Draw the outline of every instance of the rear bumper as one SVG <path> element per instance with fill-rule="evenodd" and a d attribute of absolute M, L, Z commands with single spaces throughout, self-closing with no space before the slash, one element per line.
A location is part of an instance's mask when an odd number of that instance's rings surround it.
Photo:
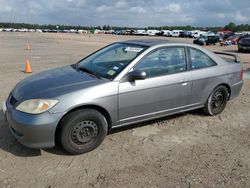
<path fill-rule="evenodd" d="M 11 107 L 10 107 L 7 102 L 6 118 L 9 123 L 9 127 L 11 132 L 18 141 L 19 142 L 23 145 L 32 148 L 47 148 L 55 146 L 55 134 L 56 128 L 62 116 L 62 114 L 58 113 L 54 114 L 47 112 L 41 114 L 35 115 L 25 113 L 18 111 Z"/>
<path fill-rule="evenodd" d="M 238 96 L 239 96 L 241 90 L 244 82 L 243 81 L 243 80 L 239 82 L 232 85 L 231 88 L 231 94 L 229 100 L 231 100 L 237 97 Z"/>

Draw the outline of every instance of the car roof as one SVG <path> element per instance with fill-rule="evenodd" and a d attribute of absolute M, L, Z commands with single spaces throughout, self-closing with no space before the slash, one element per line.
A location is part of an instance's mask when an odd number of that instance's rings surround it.
<path fill-rule="evenodd" d="M 133 44 L 137 45 L 148 46 L 148 47 L 160 44 L 173 43 L 177 43 L 175 42 L 171 42 L 167 40 L 153 39 L 140 39 L 138 40 L 131 40 L 123 41 L 123 43 Z"/>
<path fill-rule="evenodd" d="M 122 41 L 119 43 L 125 43 L 130 44 L 139 45 L 147 47 L 162 46 L 162 45 L 171 46 L 178 45 L 179 47 L 179 45 L 183 46 L 194 47 L 201 50 L 201 47 L 197 45 L 190 43 L 186 43 L 178 41 L 171 41 L 163 39 L 139 39 L 135 40 L 132 40 Z M 202 52 L 203 51 L 207 49 L 202 48 Z"/>

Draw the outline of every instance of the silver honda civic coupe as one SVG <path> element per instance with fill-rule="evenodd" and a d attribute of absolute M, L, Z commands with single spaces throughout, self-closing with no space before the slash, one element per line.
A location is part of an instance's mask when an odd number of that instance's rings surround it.
<path fill-rule="evenodd" d="M 92 150 L 101 144 L 110 129 L 187 111 L 201 108 L 209 115 L 217 115 L 223 111 L 228 101 L 238 96 L 243 84 L 243 67 L 238 57 L 232 54 L 225 53 L 217 54 L 197 45 L 182 43 L 175 43 L 162 40 L 131 40 L 111 44 L 93 53 L 75 64 L 46 71 L 28 77 L 16 85 L 3 105 L 3 109 L 11 131 L 18 141 L 27 147 L 36 148 L 44 148 L 53 147 L 57 140 L 68 153 L 75 154 L 81 154 Z"/>

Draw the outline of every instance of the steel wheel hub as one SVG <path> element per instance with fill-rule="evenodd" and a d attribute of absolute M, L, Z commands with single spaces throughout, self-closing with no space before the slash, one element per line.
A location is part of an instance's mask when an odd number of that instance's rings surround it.
<path fill-rule="evenodd" d="M 212 98 L 212 104 L 214 108 L 217 108 L 221 106 L 224 102 L 224 98 L 222 92 L 218 91 L 219 92 L 216 92 Z"/>
<path fill-rule="evenodd" d="M 71 137 L 74 142 L 74 143 L 79 144 L 84 144 L 90 142 L 93 138 L 97 136 L 98 132 L 98 128 L 94 121 L 83 121 L 74 126 L 74 127 L 71 133 Z"/>

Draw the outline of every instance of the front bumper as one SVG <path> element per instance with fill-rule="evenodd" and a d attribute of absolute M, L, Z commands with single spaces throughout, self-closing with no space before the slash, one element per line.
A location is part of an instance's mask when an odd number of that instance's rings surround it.
<path fill-rule="evenodd" d="M 244 50 L 250 50 L 250 46 L 243 46 L 239 44 L 238 43 L 238 48 Z"/>
<path fill-rule="evenodd" d="M 55 136 L 56 128 L 60 120 L 63 115 L 62 113 L 57 113 L 53 114 L 49 112 L 47 112 L 40 114 L 35 115 L 31 114 L 29 114 L 18 111 L 7 101 L 6 104 L 7 108 L 5 113 L 7 121 L 9 122 L 9 127 L 11 132 L 18 141 L 25 146 L 32 148 L 47 148 L 55 146 Z"/>

